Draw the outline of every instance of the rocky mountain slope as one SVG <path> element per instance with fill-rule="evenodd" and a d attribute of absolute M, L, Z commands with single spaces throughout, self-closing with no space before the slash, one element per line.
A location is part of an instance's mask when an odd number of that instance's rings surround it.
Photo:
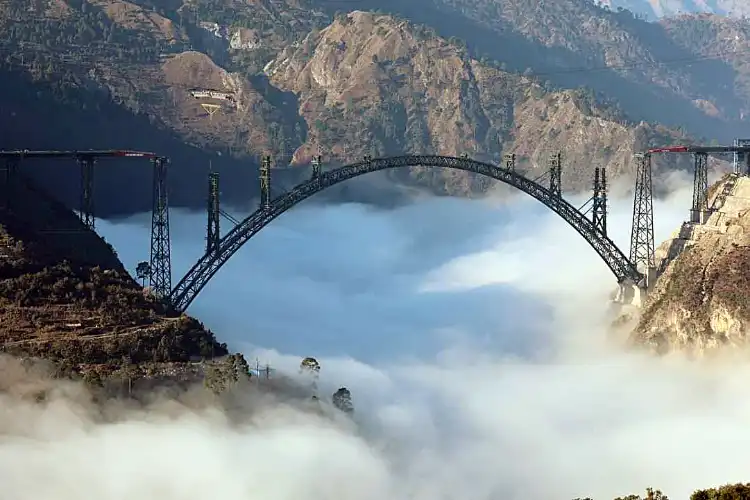
<path fill-rule="evenodd" d="M 94 382 L 112 377 L 145 378 L 175 377 L 186 379 L 203 376 L 202 360 L 220 358 L 228 354 L 226 345 L 221 343 L 195 319 L 185 315 L 175 318 L 167 317 L 163 306 L 140 287 L 123 267 L 112 248 L 96 234 L 85 229 L 75 214 L 22 178 L 13 183 L 13 196 L 9 200 L 5 184 L 0 185 L 0 298 L 0 351 L 18 356 L 38 357 L 58 362 L 60 374 L 77 373 Z"/>
<path fill-rule="evenodd" d="M 467 40 L 454 39 L 441 23 L 436 31 L 398 17 L 361 12 L 332 16 L 333 3 L 292 1 L 240 2 L 92 1 L 39 0 L 32 3 L 12 0 L 4 4 L 0 27 L 9 34 L 2 51 L 10 88 L 0 100 L 1 147 L 62 147 L 83 142 L 158 150 L 180 167 L 172 202 L 183 205 L 202 205 L 209 155 L 225 179 L 227 202 L 246 203 L 255 193 L 254 168 L 261 153 L 273 154 L 277 165 L 304 166 L 319 147 L 330 163 L 345 163 L 366 155 L 426 151 L 445 154 L 467 154 L 498 162 L 501 152 L 517 152 L 522 168 L 539 168 L 548 152 L 561 149 L 567 159 L 568 187 L 588 187 L 593 164 L 609 165 L 613 173 L 628 171 L 631 151 L 650 145 L 682 140 L 683 132 L 643 123 L 600 96 L 563 85 L 558 87 L 513 73 L 519 61 L 527 61 L 521 70 L 545 65 L 560 42 L 572 53 L 600 53 L 603 33 L 621 33 L 625 22 L 609 13 L 583 31 L 554 23 L 579 23 L 580 17 L 605 11 L 566 0 L 567 12 L 542 13 L 550 23 L 543 38 L 540 25 L 519 23 L 524 5 L 503 3 L 502 24 L 466 31 Z M 440 193 L 477 194 L 488 188 L 484 182 L 450 173 L 429 174 L 416 170 L 392 178 Z M 117 168 L 101 178 L 106 187 L 129 185 L 134 195 L 121 198 L 128 208 L 113 207 L 109 195 L 96 205 L 105 213 L 148 208 L 147 186 L 147 174 Z M 508 26 L 527 26 L 496 61 L 480 60 L 476 32 L 500 37 Z M 418 11 L 435 14 L 448 9 L 463 9 L 464 27 L 491 19 L 480 7 L 442 0 Z M 38 179 L 56 187 L 66 186 L 66 202 L 75 202 L 78 195 L 74 179 L 54 169 L 40 169 Z M 621 59 L 624 44 L 638 39 L 632 33 L 606 52 L 606 63 L 628 62 L 635 57 L 652 58 L 633 42 L 633 58 Z M 191 89 L 216 89 L 232 99 L 194 98 Z M 293 169 L 278 175 L 280 190 L 297 181 L 303 173 Z M 44 109 L 73 114 L 75 128 L 48 116 Z M 636 80 L 644 85 L 667 77 L 656 73 Z M 209 117 L 202 103 L 221 107 L 215 115 Z M 400 14 L 397 2 L 377 6 Z M 694 79 L 682 71 L 678 76 L 689 87 Z M 565 57 L 557 62 L 570 65 L 579 61 Z M 624 95 L 632 95 L 630 83 L 622 88 Z M 654 94 L 650 109 L 664 97 Z M 666 110 L 680 110 L 681 106 L 663 105 Z M 44 134 L 34 133 L 45 122 Z"/>
<path fill-rule="evenodd" d="M 688 49 L 679 45 L 662 25 L 644 21 L 626 10 L 618 12 L 600 7 L 588 0 L 560 0 L 545 2 L 530 0 L 418 0 L 410 3 L 387 1 L 380 8 L 435 28 L 440 36 L 462 38 L 474 57 L 498 61 L 510 70 L 533 74 L 557 87 L 568 88 L 583 86 L 593 89 L 617 103 L 631 119 L 658 122 L 675 127 L 682 126 L 692 133 L 724 141 L 748 132 L 748 124 L 738 115 L 749 103 L 737 99 L 734 93 L 734 71 L 724 61 L 701 57 L 699 41 Z M 705 111 L 707 102 L 719 111 Z M 697 33 L 692 28 L 686 33 Z"/>
<path fill-rule="evenodd" d="M 750 303 L 747 292 L 747 285 L 750 279 L 747 263 L 750 259 L 750 178 L 729 174 L 710 189 L 709 205 L 714 211 L 704 225 L 685 223 L 666 241 L 659 246 L 656 253 L 657 265 L 662 273 L 647 299 L 638 324 L 631 336 L 631 341 L 660 353 L 681 350 L 700 355 L 724 346 L 734 347 L 747 346 L 750 327 Z"/>

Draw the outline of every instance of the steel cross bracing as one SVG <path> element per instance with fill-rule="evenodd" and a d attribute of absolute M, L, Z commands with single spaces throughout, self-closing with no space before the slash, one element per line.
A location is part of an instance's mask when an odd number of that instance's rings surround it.
<path fill-rule="evenodd" d="M 694 155 L 694 164 L 695 168 L 694 173 L 694 179 L 693 200 L 692 209 L 695 211 L 705 210 L 707 202 L 708 182 L 707 178 L 708 162 L 708 154 L 703 152 L 696 152 Z"/>
<path fill-rule="evenodd" d="M 150 263 L 151 267 L 150 286 L 154 295 L 161 299 L 169 296 L 171 288 L 171 266 L 170 243 L 169 217 L 166 179 L 168 158 L 154 158 L 153 163 L 153 198 Z"/>
<path fill-rule="evenodd" d="M 219 248 L 220 234 L 220 219 L 221 211 L 219 199 L 219 173 L 213 171 L 209 173 L 209 186 L 208 191 L 207 214 L 208 218 L 207 223 L 207 234 L 206 253 L 216 252 Z"/>
<path fill-rule="evenodd" d="M 607 211 L 607 198 L 606 175 L 606 167 L 595 167 L 594 187 L 593 192 L 592 221 L 595 228 L 605 235 L 607 234 L 607 225 L 606 221 Z"/>
<path fill-rule="evenodd" d="M 169 301 L 175 310 L 184 311 L 206 284 L 229 258 L 253 236 L 274 219 L 305 199 L 331 186 L 362 175 L 386 169 L 413 166 L 442 167 L 477 173 L 506 183 L 521 190 L 540 201 L 555 212 L 573 227 L 597 252 L 620 282 L 630 279 L 635 283 L 641 282 L 643 276 L 616 245 L 613 241 L 596 229 L 592 221 L 556 193 L 511 170 L 466 158 L 421 155 L 371 159 L 323 173 L 301 184 L 289 192 L 271 201 L 267 208 L 262 207 L 246 218 L 222 238 L 218 252 L 205 255 L 196 263 L 173 289 Z"/>
<path fill-rule="evenodd" d="M 630 260 L 635 266 L 647 269 L 655 265 L 655 253 L 653 215 L 652 179 L 651 160 L 651 154 L 636 154 L 636 177 L 633 212 L 630 252 Z"/>
<path fill-rule="evenodd" d="M 561 186 L 561 170 L 562 166 L 560 152 L 550 155 L 548 162 L 548 169 L 550 176 L 549 180 L 550 184 L 549 191 L 558 197 L 562 197 Z"/>

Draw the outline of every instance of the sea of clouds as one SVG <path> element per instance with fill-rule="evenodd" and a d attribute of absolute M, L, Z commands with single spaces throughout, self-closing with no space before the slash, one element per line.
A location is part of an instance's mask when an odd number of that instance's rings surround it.
<path fill-rule="evenodd" d="M 427 199 L 389 211 L 360 205 L 326 205 L 309 202 L 280 217 L 250 241 L 212 280 L 189 309 L 233 349 L 294 377 L 302 357 L 313 356 L 321 362 L 320 390 L 324 397 L 343 385 L 351 389 L 356 410 L 354 425 L 343 425 L 287 406 L 270 404 L 242 425 L 232 424 L 217 411 L 137 411 L 118 424 L 96 425 L 90 411 L 62 388 L 48 405 L 5 397 L 0 400 L 0 497 L 12 500 L 133 500 L 252 499 L 381 500 L 550 500 L 590 496 L 603 500 L 657 486 L 675 499 L 687 498 L 694 489 L 747 480 L 750 443 L 750 367 L 740 363 L 698 363 L 676 357 L 659 360 L 623 350 L 609 335 L 609 296 L 617 284 L 605 264 L 573 229 L 534 200 L 516 196 L 511 201 Z M 99 224 L 99 229 L 130 268 L 147 259 L 149 220 L 143 216 Z M 172 213 L 173 265 L 176 280 L 203 251 L 205 214 Z M 655 203 L 657 242 L 666 238 L 688 214 L 691 180 L 676 175 L 672 195 Z M 632 198 L 624 196 L 612 201 L 609 218 L 610 235 L 628 253 Z"/>

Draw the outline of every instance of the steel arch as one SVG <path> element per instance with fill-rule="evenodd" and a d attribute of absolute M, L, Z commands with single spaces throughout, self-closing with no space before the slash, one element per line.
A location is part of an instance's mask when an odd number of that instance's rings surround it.
<path fill-rule="evenodd" d="M 620 283 L 628 279 L 637 284 L 643 276 L 609 237 L 596 229 L 593 223 L 569 203 L 543 186 L 511 170 L 466 158 L 429 155 L 418 155 L 371 159 L 341 167 L 321 174 L 299 185 L 292 190 L 273 200 L 267 210 L 259 209 L 238 224 L 221 239 L 217 251 L 204 254 L 173 289 L 169 297 L 171 306 L 178 311 L 184 311 L 207 283 L 226 262 L 237 251 L 253 236 L 277 217 L 307 198 L 331 186 L 362 175 L 386 169 L 411 166 L 442 167 L 472 172 L 498 180 L 514 187 L 535 198 L 556 213 L 573 227 L 603 259 Z"/>

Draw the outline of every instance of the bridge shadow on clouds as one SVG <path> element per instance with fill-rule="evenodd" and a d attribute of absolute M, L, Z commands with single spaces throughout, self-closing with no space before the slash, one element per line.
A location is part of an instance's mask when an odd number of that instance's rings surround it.
<path fill-rule="evenodd" d="M 332 206 L 307 203 L 287 213 L 259 233 L 223 267 L 189 309 L 235 348 L 248 345 L 322 357 L 347 356 L 370 363 L 401 358 L 432 358 L 447 346 L 458 345 L 527 357 L 535 354 L 537 346 L 544 345 L 551 315 L 547 305 L 508 284 L 495 282 L 461 287 L 440 286 L 440 269 L 463 256 L 481 252 L 492 245 L 510 222 L 510 208 L 456 199 L 432 199 L 390 210 L 354 204 Z M 203 251 L 204 214 L 176 212 L 172 213 L 173 269 L 176 277 L 186 270 Z M 146 218 L 137 225 L 102 226 L 102 232 L 117 249 L 130 269 L 146 255 L 136 255 L 134 244 L 141 253 L 149 236 Z"/>

